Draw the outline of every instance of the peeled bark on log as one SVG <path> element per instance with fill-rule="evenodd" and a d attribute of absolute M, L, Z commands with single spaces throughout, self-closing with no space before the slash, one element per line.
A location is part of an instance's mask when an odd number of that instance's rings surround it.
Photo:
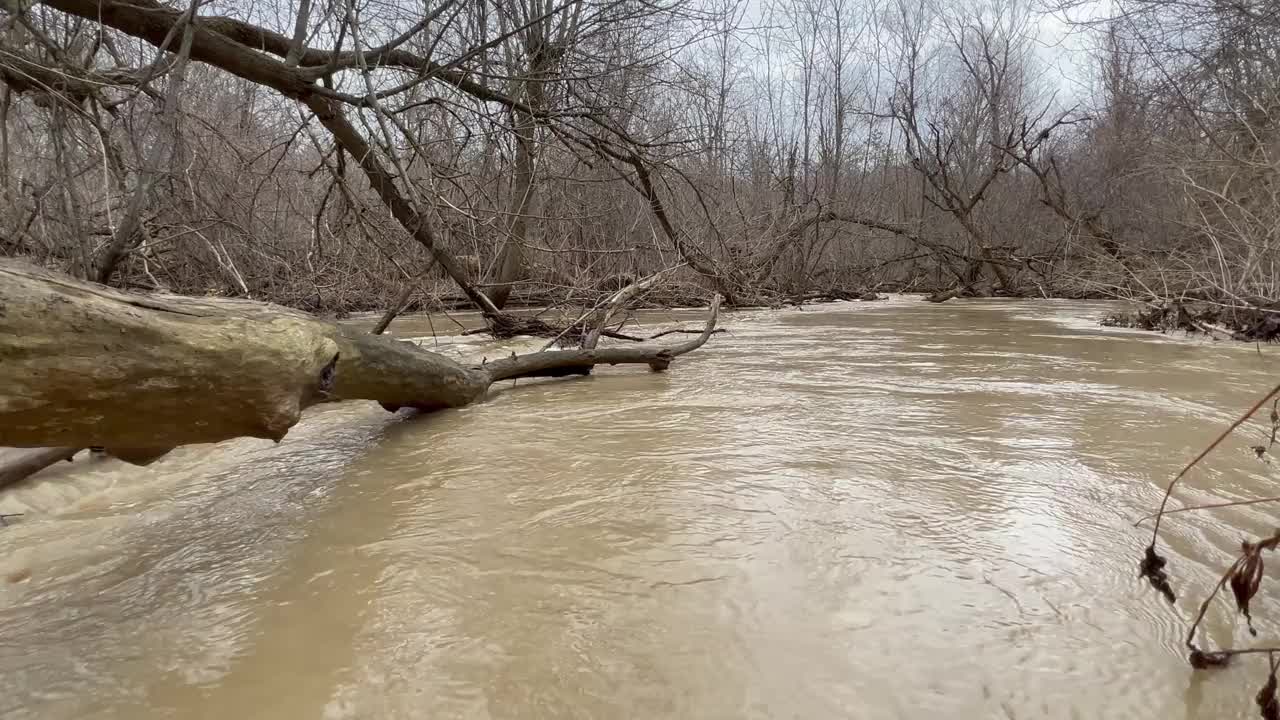
<path fill-rule="evenodd" d="M 14 447 L 103 446 L 116 455 L 138 449 L 137 458 L 182 444 L 207 443 L 245 436 L 281 440 L 307 406 L 324 400 L 367 399 L 392 410 L 407 407 L 430 410 L 466 405 L 482 397 L 491 383 L 504 379 L 585 374 L 596 364 L 642 363 L 663 371 L 674 357 L 700 347 L 713 332 L 720 299 L 715 300 L 704 334 L 686 344 L 535 353 L 469 367 L 406 342 L 362 332 L 284 308 L 243 300 L 134 295 L 70 279 L 7 260 L 0 260 L 0 444 Z"/>

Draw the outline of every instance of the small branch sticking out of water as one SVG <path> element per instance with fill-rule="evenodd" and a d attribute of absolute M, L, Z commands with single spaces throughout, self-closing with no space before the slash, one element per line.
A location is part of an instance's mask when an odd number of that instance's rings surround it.
<path fill-rule="evenodd" d="M 1216 448 L 1238 427 L 1249 419 L 1263 406 L 1273 398 L 1280 394 L 1280 383 L 1260 399 L 1248 410 L 1227 428 L 1181 470 L 1168 485 L 1155 519 L 1156 521 L 1152 538 L 1152 550 L 1157 540 L 1160 524 L 1167 503 L 1175 485 L 1194 467 L 1205 457 Z"/>
<path fill-rule="evenodd" d="M 1267 444 L 1252 446 L 1252 449 L 1260 460 L 1266 460 L 1265 456 L 1275 445 L 1277 438 L 1277 434 L 1280 429 L 1280 397 L 1273 401 L 1273 406 L 1270 415 L 1270 419 L 1271 425 L 1269 438 Z"/>
<path fill-rule="evenodd" d="M 1242 540 L 1240 554 L 1224 572 L 1212 590 L 1203 600 L 1185 638 L 1186 647 L 1190 650 L 1188 661 L 1197 670 L 1224 667 L 1236 656 L 1267 653 L 1269 672 L 1265 683 L 1254 698 L 1263 720 L 1280 720 L 1280 700 L 1277 696 L 1277 671 L 1280 667 L 1280 647 L 1273 646 L 1244 648 L 1204 649 L 1196 643 L 1197 635 L 1213 601 L 1225 587 L 1230 587 L 1238 613 L 1244 616 L 1250 633 L 1257 636 L 1250 605 L 1260 589 L 1265 569 L 1263 551 L 1275 551 L 1280 545 L 1280 528 L 1271 535 L 1252 541 Z M 1135 522 L 1135 527 L 1148 520 L 1155 520 L 1151 542 L 1146 548 L 1140 564 L 1140 574 L 1172 603 L 1176 600 L 1166 570 L 1167 560 L 1156 551 L 1161 520 L 1165 514 L 1278 501 L 1280 496 L 1206 504 L 1167 510 L 1167 504 L 1177 483 L 1233 432 L 1268 403 L 1272 403 L 1268 443 L 1264 446 L 1252 446 L 1261 459 L 1275 444 L 1280 425 L 1280 384 L 1257 401 L 1183 468 L 1168 485 L 1158 511 Z"/>
<path fill-rule="evenodd" d="M 1271 497 L 1254 498 L 1246 500 L 1228 501 L 1187 506 L 1164 511 L 1163 515 L 1169 515 L 1200 510 L 1215 509 L 1229 507 L 1246 506 L 1263 503 L 1280 501 L 1280 496 L 1269 496 Z M 1157 513 L 1151 513 L 1134 522 L 1132 526 L 1138 526 L 1157 517 Z"/>
<path fill-rule="evenodd" d="M 1158 590 L 1172 603 L 1176 601 L 1176 597 L 1169 582 L 1168 575 L 1164 568 L 1168 561 L 1156 551 L 1161 520 L 1166 512 L 1167 503 L 1175 486 L 1185 475 L 1218 446 L 1238 427 L 1249 419 L 1262 407 L 1280 394 L 1280 384 L 1278 384 L 1220 434 L 1179 472 L 1169 484 L 1164 495 L 1159 509 L 1155 516 L 1155 522 L 1151 542 L 1147 547 L 1140 563 L 1140 577 L 1146 578 L 1154 588 Z"/>
<path fill-rule="evenodd" d="M 1146 515 L 1134 522 L 1133 526 L 1137 527 L 1143 523 L 1153 519 L 1159 519 L 1161 516 L 1201 510 L 1250 505 L 1280 501 L 1280 495 L 1245 500 L 1227 501 L 1186 506 L 1169 510 L 1165 509 L 1163 503 L 1160 511 Z M 1274 447 L 1280 427 L 1280 398 L 1276 398 L 1273 402 L 1273 407 L 1269 418 L 1271 423 L 1269 439 L 1267 445 L 1259 445 L 1250 447 L 1260 459 L 1264 459 L 1264 455 Z"/>

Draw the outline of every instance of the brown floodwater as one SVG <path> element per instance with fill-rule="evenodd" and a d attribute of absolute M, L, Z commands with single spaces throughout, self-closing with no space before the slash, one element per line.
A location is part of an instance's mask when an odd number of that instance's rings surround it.
<path fill-rule="evenodd" d="M 1167 525 L 1170 568 L 1180 601 L 1172 607 L 1137 579 L 1137 560 L 1148 536 L 1130 524 L 1157 504 L 1166 480 L 1278 377 L 1277 348 L 1225 344 L 1098 328 L 1101 303 L 970 301 L 933 305 L 896 297 L 887 302 L 731 314 L 724 333 L 662 375 L 635 368 L 605 368 L 589 379 L 502 386 L 480 405 L 423 417 L 393 416 L 363 402 L 317 408 L 280 445 L 250 440 L 181 449 L 146 469 L 84 458 L 0 495 L 0 512 L 27 513 L 0 531 L 0 716 L 7 718 L 1090 718 L 1252 718 L 1265 671 L 1260 658 L 1209 675 L 1189 670 L 1182 645 L 1186 624 L 1244 536 L 1273 528 L 1277 508 L 1265 505 L 1172 516 Z M 1247 449 L 1263 435 L 1256 424 L 1222 446 L 1176 496 L 1183 504 L 1277 494 L 1280 462 L 1262 463 Z M 392 329 L 461 358 L 536 348 L 534 341 L 497 344 L 459 336 L 447 319 L 405 318 Z M 1262 642 L 1279 635 L 1280 590 L 1270 578 L 1254 604 Z M 1207 623 L 1215 643 L 1251 642 L 1224 600 Z M 697 313 L 649 315 L 650 326 Z"/>

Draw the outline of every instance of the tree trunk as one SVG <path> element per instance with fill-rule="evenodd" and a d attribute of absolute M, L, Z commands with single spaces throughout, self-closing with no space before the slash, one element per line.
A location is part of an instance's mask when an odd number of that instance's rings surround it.
<path fill-rule="evenodd" d="M 179 117 L 182 89 L 185 82 L 187 61 L 190 54 L 193 30 L 184 26 L 177 60 L 169 75 L 162 113 L 165 137 L 154 141 L 146 152 L 122 221 L 115 230 L 112 239 L 101 251 L 95 268 L 91 269 L 93 278 L 103 284 L 109 283 L 121 262 L 137 242 L 136 238 L 141 235 L 143 212 L 149 203 L 152 191 L 181 141 Z"/>
<path fill-rule="evenodd" d="M 515 115 L 517 124 L 516 130 L 517 140 L 512 194 L 509 204 L 511 218 L 508 233 L 498 257 L 498 269 L 494 287 L 487 293 L 497 309 L 504 309 L 509 299 L 513 284 L 522 279 L 525 267 L 524 246 L 527 240 L 528 228 L 527 216 L 535 190 L 534 168 L 535 158 L 535 121 L 532 115 L 516 111 Z"/>
<path fill-rule="evenodd" d="M 21 449 L 0 449 L 0 489 L 16 483 L 29 476 L 61 461 L 69 460 L 83 448 L 70 447 L 51 447 L 51 448 Z"/>
<path fill-rule="evenodd" d="M 968 211 L 959 212 L 952 213 L 978 246 L 978 254 L 977 267 L 980 273 L 984 264 L 992 270 L 1002 289 L 1012 293 L 1014 289 L 1007 274 L 997 261 L 993 257 L 989 240 L 985 231 L 977 225 Z"/>
<path fill-rule="evenodd" d="M 487 296 L 474 285 L 454 256 L 439 241 L 429 217 L 416 211 L 397 187 L 394 176 L 385 168 L 373 149 L 346 116 L 340 103 L 325 98 L 311 95 L 305 102 L 341 147 L 357 159 L 370 183 L 396 220 L 430 253 L 433 259 L 487 318 L 499 315 L 500 311 Z"/>
<path fill-rule="evenodd" d="M 537 189 L 535 171 L 537 156 L 537 120 L 534 113 L 513 109 L 512 114 L 516 141 L 513 181 L 508 206 L 511 217 L 507 235 L 498 258 L 498 270 L 494 286 L 489 294 L 497 308 L 503 309 L 508 301 L 515 282 L 522 280 L 526 266 L 525 253 L 528 231 L 528 217 Z M 512 93 L 516 97 L 522 96 L 531 110 L 543 111 L 546 106 L 546 83 L 553 74 L 554 63 L 546 47 L 545 27 L 543 23 L 535 23 L 523 32 L 523 54 L 527 64 L 524 78 L 517 83 L 524 93 Z M 519 68 L 512 64 L 512 70 L 519 73 Z"/>
<path fill-rule="evenodd" d="M 104 447 L 116 457 L 145 459 L 176 445 L 215 442 L 240 436 L 282 439 L 306 407 L 319 401 L 372 399 L 391 411 L 404 407 L 429 410 L 466 405 L 482 397 L 491 384 L 504 379 L 588 374 L 596 364 L 640 363 L 663 371 L 675 357 L 700 347 L 713 332 L 720 300 L 716 297 L 704 332 L 693 341 L 669 347 L 657 345 L 532 353 L 468 367 L 407 342 L 361 332 L 288 309 L 244 300 L 132 295 L 35 269 L 9 260 L 0 260 L 0 445 L 16 447 Z"/>
<path fill-rule="evenodd" d="M 413 292 L 417 289 L 416 278 L 408 280 L 398 296 L 388 307 L 370 333 L 374 335 L 381 335 L 386 331 L 393 320 L 408 306 Z"/>

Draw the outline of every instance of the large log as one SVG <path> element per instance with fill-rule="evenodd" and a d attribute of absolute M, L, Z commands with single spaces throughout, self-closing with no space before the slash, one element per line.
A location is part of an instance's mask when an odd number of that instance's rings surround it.
<path fill-rule="evenodd" d="M 246 302 L 130 295 L 5 261 L 0 266 L 0 446 L 92 446 L 151 447 L 215 441 L 240 436 L 280 439 L 297 420 L 302 408 L 319 398 L 324 370 L 340 352 L 337 345 L 308 317 Z"/>
<path fill-rule="evenodd" d="M 714 331 L 719 300 L 714 301 L 704 333 L 688 343 L 533 353 L 469 367 L 406 342 L 365 333 L 285 308 L 243 300 L 134 295 L 86 283 L 6 260 L 0 260 L 0 445 L 15 447 L 105 447 L 115 456 L 145 458 L 177 445 L 214 442 L 244 436 L 279 440 L 297 422 L 303 409 L 319 401 L 351 399 L 373 400 L 392 410 L 407 407 L 429 410 L 466 405 L 482 397 L 492 383 L 504 379 L 584 374 L 597 364 L 641 363 L 663 371 L 675 357 L 702 346 Z"/>
<path fill-rule="evenodd" d="M 80 449 L 65 447 L 55 447 L 51 448 L 17 449 L 0 448 L 0 489 L 16 483 L 29 476 L 61 461 L 72 459 Z"/>

